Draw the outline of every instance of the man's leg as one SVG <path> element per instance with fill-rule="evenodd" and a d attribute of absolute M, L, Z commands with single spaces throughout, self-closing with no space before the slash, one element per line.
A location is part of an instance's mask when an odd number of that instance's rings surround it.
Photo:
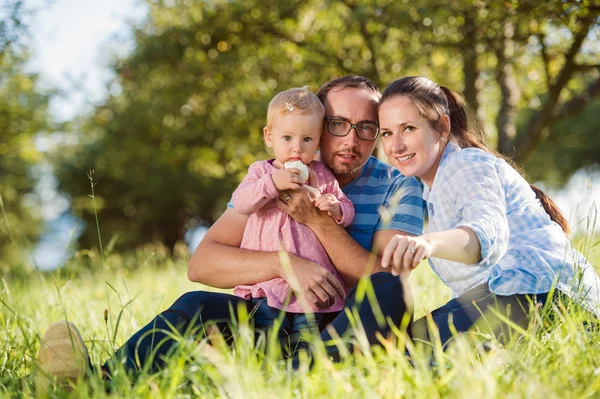
<path fill-rule="evenodd" d="M 408 330 L 412 321 L 412 296 L 407 283 L 403 283 L 400 278 L 387 272 L 380 272 L 372 275 L 368 278 L 366 291 L 372 290 L 377 303 L 374 307 L 367 292 L 363 297 L 360 288 L 364 281 L 348 293 L 345 303 L 345 309 L 341 311 L 321 334 L 321 338 L 326 345 L 327 353 L 332 360 L 340 361 L 340 354 L 336 344 L 327 345 L 336 335 L 345 340 L 353 333 L 353 324 L 348 316 L 347 311 L 358 316 L 358 321 L 362 327 L 370 345 L 378 344 L 380 337 L 387 338 L 391 333 L 392 329 L 390 323 L 399 328 L 404 320 Z M 347 350 L 352 351 L 354 346 L 349 345 Z M 336 331 L 333 337 L 331 330 Z M 357 298 L 358 293 L 361 297 Z"/>
<path fill-rule="evenodd" d="M 153 371 L 159 370 L 164 364 L 163 357 L 173 350 L 178 341 L 178 336 L 191 336 L 205 333 L 204 329 L 214 325 L 227 334 L 228 327 L 240 306 L 250 313 L 252 302 L 227 294 L 199 291 L 185 293 L 168 308 L 130 338 L 102 367 L 103 375 L 109 378 L 113 368 L 122 363 L 128 372 L 135 374 L 145 367 Z M 80 356 L 87 358 L 87 350 L 76 327 L 71 323 L 58 322 L 51 325 L 40 343 L 40 349 L 38 353 L 38 365 L 42 374 L 62 379 L 66 378 L 79 378 L 85 374 L 84 368 L 89 367 L 89 358 L 81 365 Z"/>
<path fill-rule="evenodd" d="M 237 316 L 239 306 L 243 307 L 248 313 L 251 311 L 252 303 L 236 296 L 220 293 L 200 291 L 194 291 L 185 294 L 175 301 L 171 307 L 161 313 L 124 343 L 117 351 L 102 367 L 103 372 L 110 376 L 112 370 L 117 364 L 122 363 L 128 372 L 135 373 L 146 367 L 154 372 L 160 370 L 164 365 L 164 357 L 175 348 L 179 337 L 204 335 L 206 327 L 216 326 L 223 334 L 228 334 L 228 329 L 233 317 Z"/>

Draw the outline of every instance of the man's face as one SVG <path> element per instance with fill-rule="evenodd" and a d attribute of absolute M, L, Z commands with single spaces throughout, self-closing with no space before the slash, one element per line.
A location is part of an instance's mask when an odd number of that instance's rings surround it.
<path fill-rule="evenodd" d="M 371 155 L 376 145 L 376 141 L 370 141 L 361 139 L 357 136 L 356 129 L 351 129 L 348 135 L 342 137 L 330 135 L 325 127 L 320 146 L 322 159 L 330 168 L 342 187 L 358 177 L 362 168 Z M 328 93 L 325 103 L 325 117 L 330 118 L 339 118 L 354 124 L 362 122 L 370 122 L 377 123 L 377 114 L 378 98 L 376 94 L 369 90 L 352 88 L 346 88 L 339 90 L 333 90 Z"/>

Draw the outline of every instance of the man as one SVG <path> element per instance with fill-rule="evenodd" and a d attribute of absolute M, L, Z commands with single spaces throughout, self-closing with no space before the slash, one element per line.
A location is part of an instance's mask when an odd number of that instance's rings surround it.
<path fill-rule="evenodd" d="M 324 212 L 320 212 L 314 205 L 307 189 L 283 193 L 277 204 L 295 219 L 311 228 L 319 239 L 348 287 L 355 287 L 361 277 L 374 273 L 371 282 L 382 313 L 397 326 L 407 309 L 397 307 L 394 298 L 404 294 L 399 279 L 381 270 L 379 255 L 391 237 L 397 234 L 422 235 L 423 221 L 423 203 L 420 183 L 415 178 L 406 178 L 394 169 L 371 157 L 378 136 L 377 109 L 380 97 L 379 89 L 366 77 L 348 76 L 327 83 L 316 92 L 325 107 L 325 129 L 321 141 L 321 159 L 329 166 L 348 198 L 353 202 L 356 212 L 355 219 L 346 231 Z M 248 216 L 239 214 L 230 207 L 209 230 L 191 258 L 188 269 L 188 278 L 193 281 L 220 288 L 232 288 L 238 285 L 246 285 L 281 277 L 287 280 L 290 276 L 281 263 L 279 254 L 245 250 L 239 248 Z M 179 332 L 197 332 L 205 328 L 208 321 L 216 322 L 220 329 L 227 328 L 227 321 L 231 321 L 231 310 L 242 306 L 251 311 L 251 302 L 228 294 L 197 291 L 184 294 L 168 309 L 131 337 L 102 368 L 109 375 L 113 363 L 125 358 L 126 368 L 135 371 L 147 364 L 146 359 L 150 360 L 154 370 L 162 368 L 162 357 L 167 354 L 175 342 L 164 332 L 176 327 Z M 344 297 L 346 293 L 336 279 L 323 267 L 289 253 L 291 271 L 298 283 L 291 285 L 310 302 L 320 307 L 327 307 L 331 298 L 337 293 Z M 378 334 L 387 335 L 390 330 L 389 325 L 379 325 L 369 303 L 356 303 L 354 289 L 349 292 L 345 303 L 347 307 L 356 308 L 370 343 L 376 343 Z M 345 312 L 341 312 L 329 324 L 339 336 L 349 331 L 350 322 Z M 64 323 L 55 328 L 78 335 L 74 326 L 65 327 Z M 330 328 L 321 333 L 324 341 L 331 340 Z M 335 346 L 328 349 L 332 358 L 339 358 Z M 40 363 L 41 368 L 47 370 L 53 368 Z M 47 333 L 52 337 L 52 326 Z"/>

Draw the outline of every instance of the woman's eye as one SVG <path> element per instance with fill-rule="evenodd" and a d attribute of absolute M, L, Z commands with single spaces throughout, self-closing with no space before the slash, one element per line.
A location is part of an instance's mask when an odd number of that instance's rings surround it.
<path fill-rule="evenodd" d="M 410 133 L 415 131 L 416 129 L 415 127 L 411 126 L 406 126 L 403 130 L 404 133 Z"/>
<path fill-rule="evenodd" d="M 381 132 L 381 136 L 384 137 L 389 137 L 391 134 L 391 132 L 387 131 L 383 131 L 385 132 Z"/>

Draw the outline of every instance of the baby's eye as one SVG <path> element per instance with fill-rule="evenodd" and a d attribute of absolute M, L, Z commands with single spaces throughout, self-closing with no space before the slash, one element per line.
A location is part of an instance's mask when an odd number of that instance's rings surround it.
<path fill-rule="evenodd" d="M 305 136 L 304 141 L 308 143 L 308 142 L 312 142 L 313 138 L 311 137 L 306 137 Z"/>
<path fill-rule="evenodd" d="M 291 136 L 287 135 L 282 137 L 284 138 L 283 139 L 286 141 L 291 141 Z"/>

